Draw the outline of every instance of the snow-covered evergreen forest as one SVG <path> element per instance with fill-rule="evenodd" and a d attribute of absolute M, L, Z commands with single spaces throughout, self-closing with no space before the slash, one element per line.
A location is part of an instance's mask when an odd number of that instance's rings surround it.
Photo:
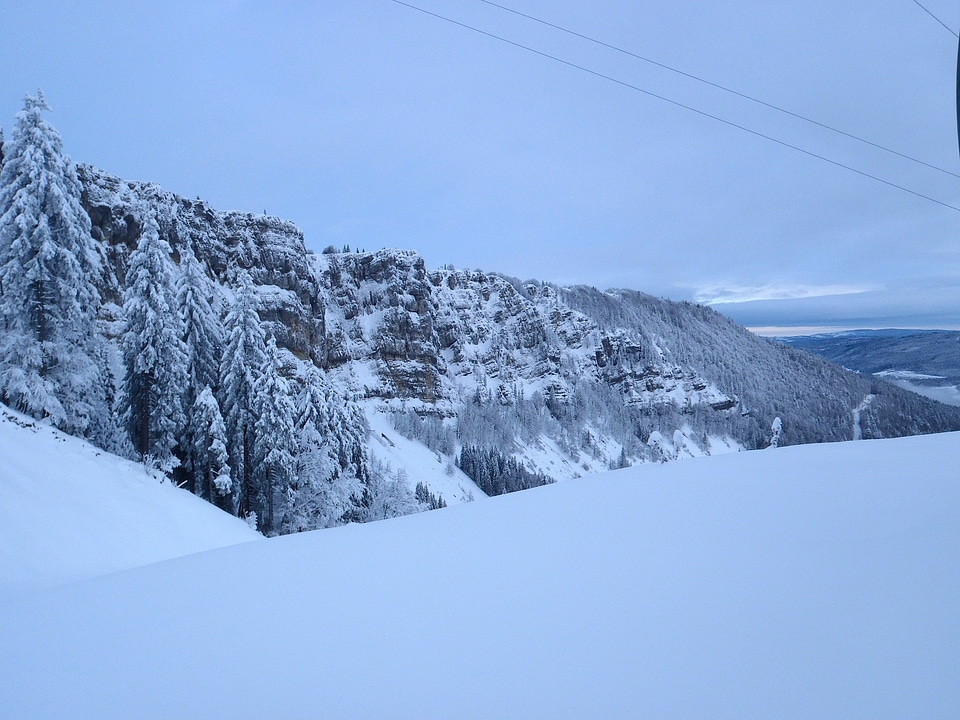
<path fill-rule="evenodd" d="M 41 92 L 27 98 L 0 150 L 0 399 L 12 408 L 127 458 L 143 461 L 192 492 L 271 535 L 390 517 L 628 465 L 779 445 L 882 437 L 960 429 L 960 411 L 911 394 L 875 378 L 859 376 L 807 353 L 754 336 L 708 308 L 625 291 L 567 288 L 452 267 L 429 271 L 412 251 L 353 252 L 331 248 L 315 256 L 294 224 L 268 215 L 220 212 L 147 183 L 129 182 L 72 161 L 45 115 L 49 108 Z M 402 439 L 423 450 L 423 462 L 399 451 Z"/>
<path fill-rule="evenodd" d="M 9 406 L 124 456 L 141 460 L 223 509 L 243 517 L 264 532 L 286 532 L 338 524 L 346 519 L 373 520 L 382 504 L 367 465 L 362 417 L 316 369 L 305 368 L 266 331 L 258 313 L 259 302 L 248 273 L 233 267 L 234 292 L 215 286 L 189 247 L 171 248 L 161 209 L 141 203 L 129 219 L 137 234 L 123 250 L 121 267 L 112 266 L 107 247 L 95 237 L 76 166 L 64 152 L 60 136 L 43 116 L 48 106 L 42 93 L 27 97 L 8 141 L 3 146 L 0 198 L 0 279 L 3 334 L 0 338 L 0 396 Z M 417 506 L 411 489 L 408 504 Z"/>

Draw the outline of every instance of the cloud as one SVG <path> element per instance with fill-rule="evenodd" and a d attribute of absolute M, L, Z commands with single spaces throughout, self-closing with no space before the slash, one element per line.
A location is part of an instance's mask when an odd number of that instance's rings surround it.
<path fill-rule="evenodd" d="M 730 300 L 714 303 L 714 308 L 747 327 L 770 329 L 801 326 L 863 328 L 901 327 L 954 328 L 960 326 L 960 278 L 928 277 L 890 283 L 881 289 L 867 289 L 857 292 L 797 295 L 785 297 L 761 298 L 740 301 Z M 823 288 L 832 286 L 811 286 Z"/>
<path fill-rule="evenodd" d="M 876 286 L 856 285 L 816 285 L 781 283 L 769 283 L 762 285 L 716 285 L 704 286 L 696 289 L 694 295 L 696 302 L 709 305 L 763 301 L 792 300 L 851 295 L 866 293 L 880 289 Z"/>

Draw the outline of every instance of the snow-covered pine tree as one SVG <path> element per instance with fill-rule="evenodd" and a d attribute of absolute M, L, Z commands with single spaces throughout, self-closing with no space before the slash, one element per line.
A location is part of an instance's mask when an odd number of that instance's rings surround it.
<path fill-rule="evenodd" d="M 215 302 L 211 290 L 211 286 L 204 273 L 202 267 L 190 249 L 186 248 L 182 253 L 181 270 L 177 291 L 177 297 L 184 328 L 184 340 L 188 349 L 188 363 L 190 384 L 195 384 L 197 397 L 205 385 L 215 388 L 219 378 L 219 362 L 222 349 L 222 334 Z"/>
<path fill-rule="evenodd" d="M 295 470 L 294 447 L 294 407 L 291 399 L 289 382 L 281 375 L 277 345 L 271 336 L 266 345 L 265 361 L 255 385 L 255 402 L 256 414 L 254 452 L 256 467 L 254 475 L 254 485 L 256 489 L 254 510 L 259 520 L 259 529 L 266 533 L 274 532 L 274 526 L 277 494 L 283 494 Z"/>
<path fill-rule="evenodd" d="M 41 91 L 35 96 L 26 96 L 9 141 L 4 144 L 4 159 L 0 176 L 0 329 L 0 399 L 37 418 L 47 418 L 69 433 L 89 434 L 92 418 L 109 416 L 106 406 L 104 372 L 98 362 L 102 340 L 95 324 L 101 299 L 95 283 L 103 276 L 103 250 L 92 238 L 90 221 L 81 204 L 81 187 L 74 164 L 63 152 L 61 136 L 42 116 L 49 108 Z"/>
<path fill-rule="evenodd" d="M 364 507 L 360 515 L 361 521 L 368 522 L 397 517 L 422 511 L 410 486 L 408 476 L 402 468 L 394 471 L 387 466 L 377 461 L 372 461 L 364 499 Z"/>
<path fill-rule="evenodd" d="M 286 533 L 330 527 L 342 523 L 345 514 L 356 509 L 356 501 L 363 494 L 363 486 L 358 476 L 366 466 L 362 454 L 362 437 L 356 437 L 362 428 L 361 423 L 344 427 L 342 408 L 346 405 L 343 399 L 323 378 L 319 370 L 312 367 L 307 371 L 303 388 L 296 401 L 295 441 L 296 445 L 296 470 L 282 497 L 282 506 L 279 510 L 278 532 Z M 358 450 L 362 458 L 352 457 Z"/>
<path fill-rule="evenodd" d="M 236 514 L 236 503 L 237 495 L 235 485 L 230 475 L 229 459 L 226 443 L 226 427 L 217 401 L 209 386 L 205 386 L 192 406 L 192 422 L 194 427 L 192 456 L 194 464 L 195 482 L 195 492 L 215 505 L 232 514 Z"/>
<path fill-rule="evenodd" d="M 221 404 L 227 429 L 227 444 L 234 481 L 237 485 L 237 513 L 244 518 L 255 510 L 255 464 L 256 384 L 266 360 L 265 336 L 257 310 L 257 293 L 248 274 L 244 272 L 240 274 L 240 287 L 225 322 L 227 338 L 220 366 L 220 384 Z"/>
<path fill-rule="evenodd" d="M 771 448 L 778 448 L 781 439 L 783 427 L 781 418 L 778 416 L 774 418 L 771 427 L 771 438 L 768 447 Z"/>
<path fill-rule="evenodd" d="M 187 352 L 183 339 L 183 324 L 176 307 L 174 268 L 169 245 L 160 235 L 156 221 L 151 215 L 147 215 L 137 249 L 131 254 L 123 297 L 125 328 L 122 345 L 126 373 L 121 400 L 122 417 L 135 451 L 164 472 L 169 473 L 182 462 L 175 454 L 178 445 L 185 441 L 184 430 L 186 422 L 182 402 L 187 379 Z"/>
<path fill-rule="evenodd" d="M 186 247 L 181 255 L 181 271 L 177 288 L 177 303 L 183 327 L 183 338 L 187 353 L 187 383 L 184 389 L 184 408 L 193 408 L 204 388 L 217 388 L 219 381 L 219 366 L 222 349 L 222 338 L 218 315 L 214 309 L 209 284 L 199 263 L 190 249 Z M 186 436 L 191 439 L 188 450 L 185 454 L 184 465 L 189 489 L 198 494 L 205 495 L 206 489 L 201 489 L 205 482 L 206 464 L 197 454 L 198 440 L 207 434 L 208 428 L 204 422 L 194 423 L 195 417 L 192 413 L 187 416 Z"/>

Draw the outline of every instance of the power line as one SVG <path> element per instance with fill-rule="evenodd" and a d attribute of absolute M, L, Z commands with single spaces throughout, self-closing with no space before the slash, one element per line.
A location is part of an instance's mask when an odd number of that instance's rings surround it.
<path fill-rule="evenodd" d="M 960 175 L 938 166 L 900 152 L 793 111 L 684 71 L 603 41 L 497 3 L 490 0 L 478 0 L 483 3 L 581 39 L 639 60 L 684 77 L 709 86 L 824 129 L 934 170 L 960 179 Z"/>
<path fill-rule="evenodd" d="M 917 0 L 913 0 L 913 2 L 937 22 L 952 34 L 960 40 L 960 35 L 949 26 L 945 23 L 937 16 Z"/>
<path fill-rule="evenodd" d="M 543 57 L 662 101 L 734 128 L 841 168 L 949 209 L 960 212 L 960 208 L 845 164 L 739 124 L 602 73 L 531 47 L 400 0 L 390 0 L 395 3 L 424 14 Z"/>

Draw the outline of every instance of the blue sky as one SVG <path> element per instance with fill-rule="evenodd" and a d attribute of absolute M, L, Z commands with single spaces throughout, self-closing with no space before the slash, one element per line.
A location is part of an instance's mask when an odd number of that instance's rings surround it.
<path fill-rule="evenodd" d="M 633 288 L 672 298 L 708 302 L 751 326 L 960 326 L 960 213 L 606 80 L 385 0 L 265 3 L 233 1 L 203 3 L 15 3 L 4 9 L 0 38 L 0 123 L 8 133 L 24 93 L 42 86 L 54 111 L 50 116 L 73 159 L 230 209 L 270 212 L 296 221 L 311 247 L 415 248 L 435 267 L 448 263 L 559 282 Z M 960 174 L 954 100 L 957 39 L 910 0 L 784 0 L 606 2 L 501 0 L 510 7 L 721 84 Z M 417 5 L 833 159 L 960 208 L 960 179 L 884 153 L 475 0 L 409 0 Z M 960 8 L 946 0 L 925 0 L 924 5 L 953 27 L 960 28 Z"/>

